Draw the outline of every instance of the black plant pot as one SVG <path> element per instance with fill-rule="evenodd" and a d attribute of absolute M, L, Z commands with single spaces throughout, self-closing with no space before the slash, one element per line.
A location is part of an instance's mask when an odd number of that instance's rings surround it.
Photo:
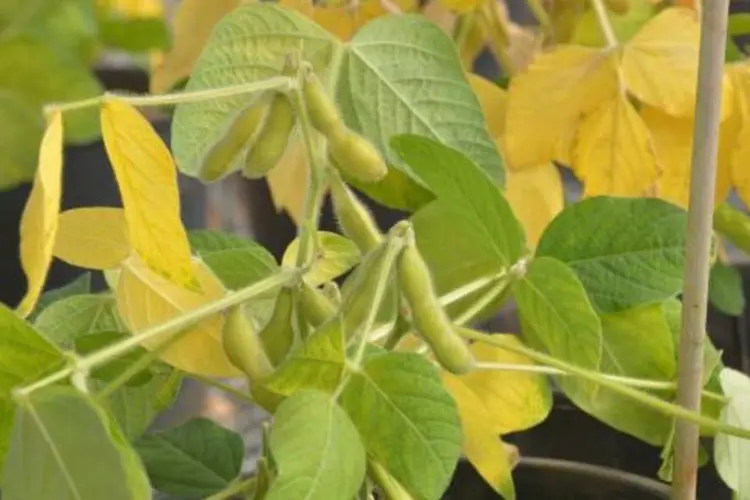
<path fill-rule="evenodd" d="M 91 206 L 122 206 L 115 178 L 102 141 L 100 140 L 84 145 L 69 145 L 64 151 L 63 190 L 62 210 Z M 19 302 L 26 290 L 26 282 L 19 258 L 19 228 L 21 216 L 30 192 L 31 184 L 27 183 L 0 193 L 0 221 L 3 237 L 0 241 L 0 301 L 12 307 Z M 205 191 L 203 185 L 193 179 L 180 175 L 179 179 L 183 221 L 189 229 L 204 227 Z M 126 90 L 136 92 L 146 92 L 148 78 L 141 70 L 102 70 L 98 74 L 105 87 L 110 90 Z M 85 271 L 56 260 L 52 266 L 44 289 L 55 289 L 72 281 Z M 161 118 L 153 123 L 160 136 L 169 143 L 169 121 Z M 101 277 L 95 275 L 94 286 L 100 289 L 104 286 Z"/>
<path fill-rule="evenodd" d="M 660 500 L 669 498 L 669 490 L 665 485 L 649 479 L 610 468 L 571 461 L 541 458 L 522 458 L 513 473 L 517 500 Z M 468 462 L 462 461 L 458 466 L 449 489 L 441 500 L 495 500 L 500 498 L 484 481 Z"/>

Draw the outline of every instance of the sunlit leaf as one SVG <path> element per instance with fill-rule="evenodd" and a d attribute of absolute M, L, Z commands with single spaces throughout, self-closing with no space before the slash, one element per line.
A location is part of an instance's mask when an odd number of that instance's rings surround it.
<path fill-rule="evenodd" d="M 116 268 L 127 258 L 131 251 L 127 225 L 123 209 L 106 207 L 88 207 L 64 211 L 60 214 L 58 233 L 55 243 L 54 256 L 74 266 L 100 270 Z"/>
<path fill-rule="evenodd" d="M 718 433 L 715 439 L 714 452 L 714 458 L 719 475 L 724 481 L 735 493 L 738 500 L 747 500 L 750 496 L 750 476 L 747 472 L 750 467 L 750 441 L 723 433 Z M 750 429 L 750 380 L 745 374 L 725 367 L 719 375 L 724 393 L 729 398 L 729 403 L 722 411 L 720 418 L 723 424 Z"/>
<path fill-rule="evenodd" d="M 53 256 L 53 250 L 58 229 L 58 217 L 62 195 L 63 141 L 63 120 L 61 112 L 55 110 L 50 117 L 40 148 L 39 161 L 31 192 L 25 207 L 20 224 L 21 242 L 20 254 L 22 266 L 27 278 L 27 292 L 18 307 L 18 312 L 23 316 L 28 315 L 33 309 L 42 291 Z"/>
<path fill-rule="evenodd" d="M 361 254 L 357 246 L 350 240 L 336 233 L 318 231 L 316 237 L 320 244 L 311 269 L 305 275 L 305 280 L 313 287 L 335 279 L 348 271 L 359 262 Z M 300 242 L 298 237 L 294 239 L 286 249 L 281 264 L 288 267 L 295 267 Z"/>

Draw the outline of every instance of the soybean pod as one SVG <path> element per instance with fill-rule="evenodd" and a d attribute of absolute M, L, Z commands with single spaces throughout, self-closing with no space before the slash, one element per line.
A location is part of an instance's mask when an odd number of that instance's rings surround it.
<path fill-rule="evenodd" d="M 382 235 L 373 217 L 367 208 L 345 184 L 336 172 L 331 172 L 330 179 L 330 190 L 334 213 L 343 234 L 355 243 L 364 255 L 379 245 L 383 239 Z"/>
<path fill-rule="evenodd" d="M 232 172 L 233 161 L 246 145 L 251 148 L 256 136 L 262 125 L 269 107 L 267 103 L 261 98 L 254 101 L 238 113 L 220 139 L 210 147 L 202 159 L 198 176 L 203 182 L 214 182 L 219 180 Z"/>
<path fill-rule="evenodd" d="M 404 297 L 411 311 L 411 320 L 417 333 L 430 347 L 438 362 L 446 369 L 455 374 L 462 374 L 468 372 L 474 365 L 474 359 L 467 345 L 454 329 L 449 317 L 440 304 L 434 288 L 430 272 L 426 264 L 418 250 L 412 236 L 408 241 L 399 257 L 397 264 L 399 284 Z"/>
<path fill-rule="evenodd" d="M 296 122 L 296 113 L 288 97 L 283 92 L 276 92 L 270 105 L 265 122 L 260 130 L 252 148 L 248 151 L 243 170 L 243 175 L 247 178 L 259 178 L 264 176 L 277 165 L 287 148 L 291 134 Z"/>
<path fill-rule="evenodd" d="M 306 283 L 301 283 L 299 293 L 301 307 L 303 314 L 309 324 L 316 328 L 334 317 L 337 311 L 335 304 L 323 293 L 317 289 L 312 287 Z"/>
<path fill-rule="evenodd" d="M 341 127 L 327 137 L 329 142 L 328 149 L 333 165 L 345 176 L 366 183 L 373 183 L 383 179 L 388 174 L 388 168 L 376 147 L 369 141 L 359 134 L 345 127 Z"/>
<path fill-rule="evenodd" d="M 226 354 L 232 364 L 245 373 L 251 382 L 255 382 L 269 376 L 273 371 L 273 367 L 265 351 L 260 338 L 250 322 L 246 317 L 242 306 L 238 305 L 228 310 L 222 330 L 222 344 Z"/>
<path fill-rule="evenodd" d="M 314 72 L 311 70 L 307 72 L 302 89 L 303 96 L 311 125 L 327 138 L 337 133 L 341 128 L 345 126 L 341 118 L 334 102 L 329 96 L 326 90 Z"/>
<path fill-rule="evenodd" d="M 277 367 L 284 359 L 294 344 L 295 338 L 293 325 L 294 311 L 294 303 L 293 290 L 288 287 L 283 287 L 278 294 L 271 317 L 263 328 L 260 333 L 260 337 L 272 364 Z"/>

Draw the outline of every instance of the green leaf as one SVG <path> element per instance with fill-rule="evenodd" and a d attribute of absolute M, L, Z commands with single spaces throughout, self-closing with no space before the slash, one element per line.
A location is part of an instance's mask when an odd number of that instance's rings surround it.
<path fill-rule="evenodd" d="M 312 286 L 317 286 L 334 279 L 346 273 L 359 263 L 361 254 L 357 246 L 350 240 L 336 233 L 324 231 L 318 231 L 317 236 L 320 246 L 312 267 L 305 275 L 305 280 Z M 289 245 L 285 251 L 282 261 L 282 266 L 295 267 L 299 247 L 299 238 L 295 238 Z"/>
<path fill-rule="evenodd" d="M 119 357 L 102 366 L 95 368 L 90 375 L 95 379 L 106 382 L 112 381 L 124 372 L 142 356 L 149 352 L 138 346 L 126 354 Z M 83 356 L 96 352 L 112 344 L 132 336 L 127 333 L 102 331 L 80 336 L 75 339 L 75 352 Z M 127 386 L 140 386 L 152 380 L 152 372 L 147 367 L 128 379 Z"/>
<path fill-rule="evenodd" d="M 348 416 L 336 403 L 329 394 L 311 389 L 296 393 L 279 406 L 275 413 L 270 435 L 270 448 L 278 473 L 264 499 L 273 500 L 351 500 L 356 494 L 365 477 L 365 451 L 356 428 Z"/>
<path fill-rule="evenodd" d="M 133 53 L 140 53 L 152 50 L 169 48 L 170 42 L 169 30 L 163 19 L 157 18 L 141 18 L 127 19 L 112 18 L 99 20 L 100 39 L 105 46 L 124 50 Z"/>
<path fill-rule="evenodd" d="M 142 500 L 151 497 L 151 489 L 145 473 L 137 457 L 118 428 L 91 398 L 70 387 L 49 387 L 33 392 L 24 398 L 18 410 L 2 485 L 3 499 L 8 500 L 24 500 L 35 499 L 54 500 L 87 499 Z"/>
<path fill-rule="evenodd" d="M 525 276 L 513 285 L 513 292 L 521 317 L 529 328 L 524 330 L 524 336 L 534 345 L 542 348 L 553 356 L 584 368 L 598 370 L 601 364 L 603 352 L 602 328 L 600 320 L 593 308 L 583 286 L 574 273 L 567 265 L 555 259 L 547 257 L 538 257 L 532 261 Z"/>
<path fill-rule="evenodd" d="M 586 289 L 595 307 L 602 312 L 613 312 L 630 308 L 640 304 L 660 302 L 679 293 L 682 289 L 687 213 L 676 206 L 658 199 L 607 197 L 603 196 L 590 198 L 571 205 L 558 215 L 546 229 L 537 248 L 537 255 L 553 257 L 568 264 L 576 273 Z"/>
<path fill-rule="evenodd" d="M 44 310 L 35 321 L 34 326 L 46 337 L 60 347 L 66 349 L 72 349 L 77 338 L 93 333 L 102 332 L 122 332 L 127 331 L 117 312 L 116 302 L 112 295 L 88 294 L 84 295 L 77 295 L 57 301 Z"/>
<path fill-rule="evenodd" d="M 346 358 L 344 337 L 340 320 L 325 323 L 306 339 L 303 345 L 292 353 L 288 359 L 277 369 L 268 381 L 264 383 L 265 388 L 284 396 L 289 396 L 301 389 L 315 389 L 332 392 L 337 388 L 343 375 Z"/>
<path fill-rule="evenodd" d="M 657 10 L 655 3 L 650 0 L 629 0 L 629 10 L 623 14 L 618 14 L 610 10 L 607 14 L 617 40 L 622 43 L 627 42 L 656 14 Z M 599 25 L 594 9 L 588 9 L 580 18 L 577 23 L 570 43 L 595 47 L 605 47 L 607 43 Z"/>
<path fill-rule="evenodd" d="M 3 461 L 8 448 L 8 442 L 13 422 L 14 404 L 11 398 L 11 392 L 14 388 L 28 384 L 38 379 L 48 371 L 61 367 L 64 362 L 63 354 L 39 334 L 32 327 L 3 304 L 0 304 L 0 368 L 0 426 L 0 472 L 3 467 Z"/>
<path fill-rule="evenodd" d="M 0 190 L 8 189 L 29 180 L 33 177 L 39 147 L 44 129 L 44 120 L 37 107 L 23 100 L 21 96 L 16 93 L 0 88 L 0 123 L 13 123 L 13 126 L 0 127 Z"/>
<path fill-rule="evenodd" d="M 737 500 L 750 500 L 750 476 L 748 472 L 750 468 L 750 441 L 718 432 L 714 442 L 714 458 L 719 475 L 723 480 L 736 494 Z M 722 423 L 750 430 L 750 378 L 740 372 L 725 367 L 721 372 L 719 376 L 724 393 L 730 401 L 721 412 L 720 419 Z"/>
<path fill-rule="evenodd" d="M 371 357 L 359 371 L 353 372 L 341 396 L 340 402 L 360 432 L 369 455 L 378 462 L 415 498 L 429 500 L 438 499 L 448 486 L 460 456 L 462 440 L 461 424 L 455 401 L 443 386 L 437 368 L 421 356 L 411 353 L 389 353 Z"/>
<path fill-rule="evenodd" d="M 41 296 L 38 301 L 34 311 L 28 318 L 29 321 L 34 322 L 41 312 L 56 301 L 76 295 L 89 293 L 91 284 L 91 272 L 86 272 L 67 284 L 54 290 L 48 291 Z"/>
<path fill-rule="evenodd" d="M 726 265 L 717 261 L 714 265 L 711 270 L 709 286 L 709 297 L 711 304 L 719 310 L 729 315 L 736 316 L 740 316 L 744 312 L 745 306 L 745 300 L 742 277 L 740 273 L 735 267 Z"/>
<path fill-rule="evenodd" d="M 244 453 L 243 439 L 238 434 L 221 427 L 212 421 L 204 418 L 195 418 L 180 426 L 144 436 L 134 444 L 145 466 L 154 488 L 164 493 L 187 498 L 202 498 L 213 494 L 227 487 L 231 481 L 239 475 Z"/>

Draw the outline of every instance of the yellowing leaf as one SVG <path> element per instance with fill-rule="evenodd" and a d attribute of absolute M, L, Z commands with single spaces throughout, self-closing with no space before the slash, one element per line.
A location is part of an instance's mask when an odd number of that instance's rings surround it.
<path fill-rule="evenodd" d="M 151 73 L 150 88 L 152 93 L 162 93 L 167 92 L 189 76 L 198 57 L 202 51 L 216 23 L 223 17 L 243 2 L 243 0 L 180 0 L 173 23 L 172 44 L 170 49 L 154 67 Z"/>
<path fill-rule="evenodd" d="M 40 146 L 38 164 L 30 195 L 24 209 L 20 225 L 21 242 L 20 247 L 21 264 L 27 278 L 27 291 L 18 307 L 19 314 L 25 317 L 32 311 L 42 291 L 53 255 L 53 250 L 56 238 L 62 190 L 63 144 L 63 121 L 61 112 L 55 111 L 51 115 Z"/>
<path fill-rule="evenodd" d="M 561 46 L 551 52 L 539 56 L 526 71 L 517 75 L 512 82 L 509 90 L 504 147 L 508 163 L 515 169 L 534 167 L 553 160 L 560 147 L 560 139 L 566 137 L 576 126 L 581 115 L 591 111 L 617 93 L 618 87 L 617 72 L 611 52 L 576 46 Z"/>
<path fill-rule="evenodd" d="M 113 167 L 123 202 L 131 245 L 153 270 L 180 285 L 195 286 L 195 278 L 191 261 L 191 252 L 186 233 L 180 217 L 180 201 L 178 192 L 176 167 L 169 151 L 147 120 L 131 105 L 118 101 L 107 101 L 102 106 L 101 115 L 103 137 L 107 153 Z"/>
<path fill-rule="evenodd" d="M 58 258 L 72 265 L 85 268 L 102 270 L 116 268 L 129 256 L 131 249 L 124 212 L 121 208 L 101 207 L 89 207 L 69 210 L 61 213 L 59 219 L 59 226 L 53 254 Z"/>
<path fill-rule="evenodd" d="M 463 453 L 470 462 L 488 484 L 506 500 L 515 500 L 515 490 L 512 477 L 513 458 L 509 451 L 509 447 L 502 442 L 492 424 L 482 399 L 464 384 L 459 377 L 443 372 L 443 383 L 451 393 L 458 407 L 463 431 Z"/>
<path fill-rule="evenodd" d="M 684 208 L 688 207 L 689 197 L 694 121 L 692 117 L 682 118 L 673 117 L 653 107 L 645 106 L 641 111 L 641 115 L 651 134 L 658 161 L 663 170 L 659 180 L 659 196 Z M 715 196 L 717 205 L 724 201 L 730 189 L 730 162 L 737 132 L 737 120 L 730 118 L 721 124 L 717 180 Z"/>
<path fill-rule="evenodd" d="M 584 196 L 593 196 L 605 194 L 619 196 L 640 196 L 648 194 L 653 190 L 659 171 L 649 131 L 642 119 L 628 101 L 621 97 L 616 97 L 603 105 L 583 120 L 578 131 L 578 136 L 574 150 L 573 167 L 576 174 L 585 184 Z"/>
<path fill-rule="evenodd" d="M 545 228 L 564 207 L 564 192 L 560 172 L 553 164 L 549 163 L 520 171 L 506 170 L 505 196 L 515 215 L 521 223 L 525 231 L 528 244 L 532 250 L 538 242 Z"/>
<path fill-rule="evenodd" d="M 507 93 L 496 84 L 476 74 L 470 73 L 467 78 L 480 103 L 480 105 L 484 113 L 490 135 L 495 138 L 502 136 L 505 131 L 506 112 L 508 99 Z"/>
<path fill-rule="evenodd" d="M 440 0 L 446 7 L 458 13 L 467 13 L 472 11 L 476 9 L 482 5 L 486 0 Z"/>
<path fill-rule="evenodd" d="M 640 100 L 676 116 L 691 115 L 694 111 L 700 36 L 700 26 L 694 11 L 682 8 L 667 8 L 654 17 L 631 39 L 624 49 L 622 56 L 622 69 L 627 89 Z"/>
<path fill-rule="evenodd" d="M 100 0 L 99 4 L 119 14 L 129 18 L 157 18 L 162 16 L 164 12 L 163 0 Z"/>
<path fill-rule="evenodd" d="M 201 291 L 197 292 L 183 288 L 165 279 L 152 271 L 135 253 L 124 263 L 119 276 L 115 295 L 119 314 L 132 332 L 137 333 L 181 315 L 186 312 L 221 298 L 226 292 L 221 283 L 199 259 L 192 260 L 193 271 L 200 283 Z M 161 360 L 184 371 L 210 377 L 237 377 L 241 374 L 231 363 L 224 352 L 221 339 L 223 322 L 222 314 L 217 314 L 198 323 L 161 354 Z M 161 337 L 144 342 L 143 346 L 148 349 L 157 349 L 167 338 Z"/>
<path fill-rule="evenodd" d="M 734 116 L 728 121 L 736 120 L 736 125 L 738 129 L 732 149 L 730 173 L 732 183 L 736 188 L 738 194 L 746 204 L 750 206 L 750 66 L 743 64 L 730 67 L 729 74 L 735 87 Z"/>
<path fill-rule="evenodd" d="M 296 225 L 302 220 L 304 209 L 304 201 L 308 178 L 308 166 L 305 148 L 301 140 L 293 138 L 278 164 L 266 177 L 273 202 L 278 212 L 285 209 Z"/>
<path fill-rule="evenodd" d="M 324 231 L 318 231 L 317 236 L 320 246 L 312 266 L 305 276 L 305 280 L 312 286 L 317 286 L 341 276 L 357 264 L 360 260 L 361 254 L 358 248 L 353 242 L 338 234 Z M 286 249 L 281 264 L 291 268 L 296 266 L 296 262 L 299 249 L 299 238 L 295 238 Z"/>

